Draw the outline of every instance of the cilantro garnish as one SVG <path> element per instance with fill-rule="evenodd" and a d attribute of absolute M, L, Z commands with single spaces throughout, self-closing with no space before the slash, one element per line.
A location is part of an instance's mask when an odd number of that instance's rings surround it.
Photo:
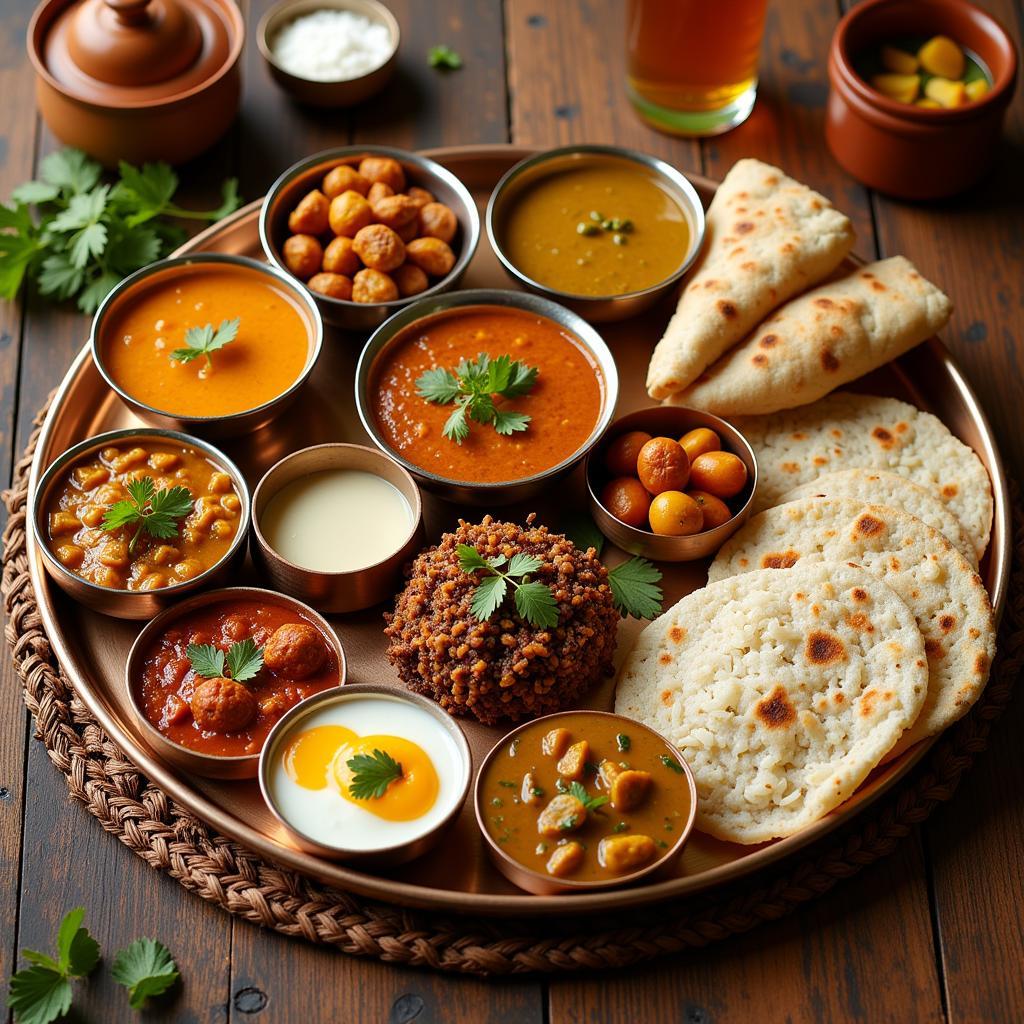
<path fill-rule="evenodd" d="M 119 165 L 119 180 L 112 185 L 100 183 L 102 168 L 79 150 L 65 149 L 47 155 L 40 164 L 40 180 L 26 182 L 13 191 L 9 205 L 0 204 L 0 298 L 13 300 L 27 275 L 36 281 L 41 293 L 63 300 L 75 297 L 81 311 L 92 314 L 105 296 L 123 277 L 166 255 L 184 241 L 185 233 L 167 218 L 215 221 L 234 211 L 240 205 L 235 178 L 224 182 L 221 206 L 207 212 L 185 210 L 172 202 L 179 180 L 167 163 L 147 164 L 140 169 L 124 162 Z"/>
<path fill-rule="evenodd" d="M 471 421 L 486 425 L 491 424 L 497 433 L 506 436 L 526 429 L 531 419 L 530 415 L 501 409 L 495 404 L 494 397 L 513 398 L 527 394 L 534 386 L 539 370 L 502 355 L 492 360 L 486 353 L 480 353 L 475 361 L 461 360 L 454 372 L 441 366 L 424 372 L 416 381 L 417 393 L 426 400 L 441 405 L 455 404 L 455 408 L 444 425 L 443 436 L 460 444 L 469 434 Z"/>
<path fill-rule="evenodd" d="M 459 544 L 457 550 L 462 571 L 471 574 L 481 571 L 487 574 L 479 582 L 471 602 L 471 613 L 480 621 L 488 621 L 504 600 L 510 583 L 515 589 L 514 598 L 517 613 L 534 627 L 547 628 L 557 626 L 559 618 L 558 606 L 550 587 L 538 581 L 530 581 L 529 576 L 541 568 L 542 560 L 524 553 L 516 553 L 510 560 L 501 555 L 485 559 L 474 546 Z"/>
<path fill-rule="evenodd" d="M 190 643 L 186 649 L 186 655 L 193 669 L 197 674 L 206 678 L 223 678 L 230 672 L 230 678 L 238 682 L 243 682 L 253 678 L 258 674 L 263 664 L 263 651 L 251 637 L 231 645 L 226 654 L 211 644 L 199 645 Z"/>
<path fill-rule="evenodd" d="M 616 741 L 618 752 L 628 752 L 631 747 L 631 740 L 628 734 L 622 733 L 618 733 L 616 736 Z"/>
<path fill-rule="evenodd" d="M 130 498 L 120 500 L 105 512 L 102 524 L 104 530 L 111 531 L 122 527 L 137 526 L 128 546 L 129 553 L 133 552 L 137 542 L 143 531 L 158 539 L 168 539 L 178 534 L 178 520 L 192 512 L 193 502 L 191 492 L 182 485 L 157 491 L 153 478 L 146 476 L 128 482 L 126 486 Z"/>
<path fill-rule="evenodd" d="M 207 369 L 212 368 L 211 354 L 235 340 L 240 323 L 240 317 L 229 320 L 223 320 L 215 331 L 212 324 L 189 328 L 185 335 L 185 347 L 176 349 L 171 354 L 171 358 L 185 365 L 196 358 L 205 357 Z"/>
<path fill-rule="evenodd" d="M 136 1010 L 142 1009 L 148 997 L 160 995 L 170 987 L 179 977 L 176 963 L 167 948 L 156 939 L 140 938 L 118 952 L 112 965 L 111 974 L 116 982 L 128 989 L 130 1007 Z"/>
<path fill-rule="evenodd" d="M 608 803 L 609 799 L 608 795 L 595 796 L 593 797 L 588 794 L 584 786 L 576 781 L 572 781 L 569 786 L 569 793 L 583 804 L 585 810 L 589 812 L 601 807 Z"/>
<path fill-rule="evenodd" d="M 393 759 L 387 752 L 374 748 L 372 755 L 358 754 L 346 762 L 353 775 L 348 791 L 354 800 L 377 799 L 382 798 L 391 783 L 403 778 L 403 770 L 401 764 Z"/>
<path fill-rule="evenodd" d="M 457 52 L 446 45 L 441 44 L 432 47 L 428 52 L 428 63 L 431 67 L 443 70 L 456 70 L 462 67 L 463 62 L 461 57 Z"/>
<path fill-rule="evenodd" d="M 678 761 L 672 756 L 665 754 L 659 755 L 659 759 L 663 765 L 672 771 L 678 774 L 683 774 L 684 770 Z"/>

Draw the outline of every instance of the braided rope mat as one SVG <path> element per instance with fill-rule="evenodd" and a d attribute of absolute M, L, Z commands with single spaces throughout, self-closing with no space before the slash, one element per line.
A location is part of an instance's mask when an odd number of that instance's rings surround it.
<path fill-rule="evenodd" d="M 622 967 L 666 954 L 702 947 L 786 914 L 888 854 L 943 801 L 949 800 L 976 755 L 985 748 L 992 724 L 1005 707 L 1024 662 L 1024 524 L 1018 488 L 1010 487 L 1014 506 L 1014 566 L 991 679 L 978 705 L 937 743 L 914 772 L 852 822 L 772 871 L 681 902 L 617 917 L 617 927 L 603 929 L 601 919 L 493 921 L 406 911 L 334 890 L 271 863 L 213 831 L 151 784 L 105 735 L 63 677 L 43 629 L 29 573 L 26 545 L 27 480 L 45 408 L 4 497 L 10 516 L 3 538 L 2 593 L 6 615 L 5 637 L 24 685 L 24 698 L 52 762 L 64 774 L 72 797 L 84 804 L 103 826 L 154 868 L 167 873 L 187 889 L 245 920 L 355 955 L 466 974 L 495 975 Z"/>

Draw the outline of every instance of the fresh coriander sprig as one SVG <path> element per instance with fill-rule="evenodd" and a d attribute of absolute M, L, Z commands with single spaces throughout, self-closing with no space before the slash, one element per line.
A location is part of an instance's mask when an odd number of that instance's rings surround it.
<path fill-rule="evenodd" d="M 129 542 L 128 549 L 131 555 L 143 531 L 155 538 L 166 539 L 176 536 L 178 532 L 178 520 L 192 512 L 193 502 L 191 492 L 182 485 L 157 491 L 153 477 L 145 476 L 128 482 L 126 486 L 129 497 L 116 503 L 104 514 L 102 528 L 108 531 L 133 525 L 137 527 Z"/>
<path fill-rule="evenodd" d="M 577 781 L 572 781 L 569 787 L 569 793 L 579 801 L 587 812 L 593 811 L 603 806 L 609 802 L 608 795 L 590 796 L 584 786 Z"/>
<path fill-rule="evenodd" d="M 347 766 L 353 773 L 348 791 L 354 800 L 378 799 L 383 797 L 391 783 L 403 778 L 402 765 L 396 761 L 385 751 L 374 749 L 371 755 L 357 754 L 346 762 Z"/>
<path fill-rule="evenodd" d="M 463 61 L 459 53 L 446 45 L 441 44 L 432 47 L 428 52 L 428 62 L 431 67 L 443 70 L 456 70 L 462 67 Z"/>
<path fill-rule="evenodd" d="M 82 925 L 84 908 L 76 908 L 65 915 L 58 930 L 56 958 L 28 949 L 22 951 L 22 956 L 32 965 L 15 973 L 11 979 L 7 1001 L 19 1024 L 48 1024 L 69 1012 L 73 998 L 72 979 L 86 977 L 95 969 L 100 957 L 99 945 Z"/>
<path fill-rule="evenodd" d="M 160 941 L 141 937 L 117 952 L 111 970 L 113 979 L 128 990 L 129 1004 L 135 1010 L 142 1009 L 147 999 L 164 993 L 179 977 L 177 966 L 168 949 Z"/>
<path fill-rule="evenodd" d="M 205 357 L 207 370 L 212 369 L 212 361 L 211 354 L 235 340 L 240 324 L 240 318 L 222 320 L 216 331 L 212 324 L 189 328 L 184 336 L 185 347 L 176 349 L 171 354 L 171 358 L 183 364 L 187 364 L 197 358 Z"/>
<path fill-rule="evenodd" d="M 166 163 L 145 164 L 141 169 L 123 162 L 119 165 L 119 180 L 113 184 L 100 184 L 102 167 L 77 149 L 64 149 L 47 155 L 40 164 L 40 180 L 28 181 L 13 191 L 9 205 L 0 204 L 0 298 L 14 300 L 26 276 L 36 280 L 41 293 L 62 300 L 75 297 L 82 312 L 93 313 L 103 298 L 123 277 L 167 254 L 185 240 L 185 233 L 167 218 L 215 221 L 234 211 L 240 204 L 236 179 L 228 179 L 223 185 L 221 206 L 211 211 L 189 211 L 172 202 L 179 179 Z"/>
<path fill-rule="evenodd" d="M 206 678 L 223 678 L 230 672 L 230 678 L 238 682 L 243 682 L 253 678 L 258 674 L 263 665 L 264 652 L 251 637 L 231 645 L 226 654 L 212 644 L 189 644 L 186 649 L 186 655 L 193 669 L 197 674 Z"/>
<path fill-rule="evenodd" d="M 423 373 L 416 381 L 417 393 L 426 400 L 441 405 L 455 404 L 455 408 L 444 425 L 443 436 L 461 445 L 469 434 L 471 421 L 492 425 L 497 434 L 506 435 L 526 430 L 531 419 L 529 415 L 500 408 L 494 403 L 495 396 L 507 399 L 523 396 L 532 390 L 539 373 L 539 369 L 511 359 L 510 355 L 502 355 L 492 359 L 487 353 L 480 353 L 475 361 L 461 360 L 454 372 L 444 367 L 437 367 Z"/>
<path fill-rule="evenodd" d="M 474 546 L 460 544 L 457 548 L 461 571 L 471 574 L 482 571 L 486 574 L 479 582 L 471 602 L 471 612 L 480 621 L 488 621 L 505 599 L 509 583 L 515 588 L 514 595 L 515 606 L 520 616 L 536 628 L 551 628 L 558 624 L 559 616 L 558 607 L 550 587 L 538 581 L 530 581 L 529 576 L 539 570 L 543 563 L 539 558 L 519 552 L 510 559 L 500 555 L 485 559 Z"/>

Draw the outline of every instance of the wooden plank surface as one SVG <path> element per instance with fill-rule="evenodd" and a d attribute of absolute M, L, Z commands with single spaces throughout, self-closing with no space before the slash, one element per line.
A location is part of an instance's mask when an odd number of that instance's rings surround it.
<path fill-rule="evenodd" d="M 145 1019 L 303 1024 L 312 1021 L 430 1022 L 688 1022 L 892 1020 L 1009 1021 L 1024 1017 L 1021 872 L 1024 849 L 1024 805 L 1014 795 L 1024 783 L 1015 735 L 1024 723 L 1021 698 L 998 725 L 993 743 L 957 796 L 897 853 L 788 918 L 722 945 L 627 972 L 557 979 L 486 982 L 391 967 L 262 932 L 191 897 L 103 832 L 82 807 L 68 803 L 66 787 L 37 742 L 28 744 L 14 673 L 5 661 L 0 679 L 7 701 L 0 727 L 0 893 L 0 978 L 10 973 L 15 946 L 48 947 L 63 910 L 80 903 L 108 955 L 139 934 L 154 934 L 173 947 L 186 981 Z M 740 155 L 772 160 L 831 197 L 854 218 L 861 255 L 905 253 L 952 292 L 958 313 L 946 336 L 980 394 L 1013 467 L 1024 470 L 1019 424 L 1024 385 L 1019 369 L 1024 348 L 1020 182 L 1024 168 L 1024 107 L 1015 102 L 999 171 L 982 189 L 949 203 L 914 206 L 871 195 L 834 165 L 822 141 L 825 49 L 839 10 L 836 0 L 788 0 L 769 5 L 759 103 L 746 126 L 703 144 L 661 136 L 638 121 L 625 100 L 622 9 L 620 0 L 437 0 L 390 0 L 404 32 L 400 73 L 379 99 L 354 112 L 310 111 L 294 105 L 272 83 L 249 37 L 242 116 L 228 137 L 206 156 L 181 170 L 185 201 L 209 202 L 225 174 L 236 173 L 246 199 L 256 198 L 288 164 L 315 150 L 352 141 L 413 147 L 503 140 L 545 147 L 575 141 L 613 142 L 660 155 L 686 169 L 720 177 Z M 13 455 L 26 441 L 32 417 L 85 337 L 85 319 L 30 297 L 24 305 L 0 307 L 0 472 L 8 479 Z M 21 45 L 31 0 L 6 0 L 0 17 L 0 197 L 25 178 L 54 141 L 30 118 L 31 76 Z M 78 999 L 81 1021 L 133 1020 L 119 987 L 98 975 Z M 466 67 L 448 76 L 427 67 L 425 50 L 439 42 L 460 50 Z M 1021 12 L 1016 0 L 982 0 L 1013 28 L 1019 41 Z M 243 11 L 251 29 L 271 0 L 244 0 Z"/>

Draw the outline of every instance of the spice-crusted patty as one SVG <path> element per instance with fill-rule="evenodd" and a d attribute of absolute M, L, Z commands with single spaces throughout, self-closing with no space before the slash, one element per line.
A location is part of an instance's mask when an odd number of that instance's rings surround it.
<path fill-rule="evenodd" d="M 592 550 L 582 552 L 564 536 L 550 533 L 546 527 L 494 521 L 487 515 L 478 526 L 461 521 L 457 530 L 443 535 L 439 544 L 422 551 L 410 567 L 408 583 L 396 599 L 395 613 L 386 615 L 387 656 L 408 688 L 434 699 L 453 716 L 472 714 L 484 724 L 541 716 L 570 705 L 610 670 L 619 618 L 604 568 Z M 479 579 L 461 570 L 457 545 L 473 545 L 484 558 L 527 552 L 544 562 L 532 578 L 549 586 L 558 605 L 559 625 L 550 629 L 535 628 L 520 618 L 510 596 L 488 621 L 477 621 L 469 607 Z"/>

